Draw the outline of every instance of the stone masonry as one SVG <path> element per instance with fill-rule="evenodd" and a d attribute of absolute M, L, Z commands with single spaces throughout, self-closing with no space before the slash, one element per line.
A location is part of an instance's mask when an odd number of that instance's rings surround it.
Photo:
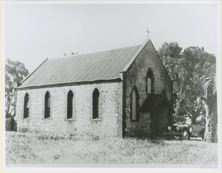
<path fill-rule="evenodd" d="M 17 101 L 16 118 L 18 126 L 18 132 L 25 128 L 29 131 L 38 131 L 51 132 L 56 134 L 63 133 L 83 135 L 94 135 L 102 137 L 107 137 L 122 136 L 122 82 L 112 82 L 107 83 L 101 83 L 78 85 L 71 86 L 53 87 L 49 87 L 33 89 L 17 90 Z M 99 100 L 99 119 L 92 119 L 92 93 L 96 87 L 100 91 Z M 51 113 L 50 118 L 44 118 L 44 102 L 45 94 L 47 91 L 50 93 L 51 107 Z M 73 92 L 73 119 L 67 119 L 67 95 L 70 90 Z M 30 112 L 28 118 L 23 118 L 24 97 L 28 92 L 31 105 L 30 106 Z"/>
<path fill-rule="evenodd" d="M 131 100 L 130 95 L 134 86 L 137 88 L 139 95 L 139 105 L 141 106 L 148 96 L 146 90 L 146 77 L 147 71 L 150 67 L 152 69 L 154 77 L 154 94 L 160 94 L 164 90 L 166 91 L 166 95 L 171 102 L 172 92 L 172 83 L 161 61 L 158 56 L 156 51 L 151 42 L 148 42 L 139 54 L 135 60 L 129 68 L 126 73 L 126 83 L 125 114 L 126 115 L 125 122 L 125 130 L 126 136 L 145 136 L 145 137 L 149 136 L 151 131 L 150 127 L 151 119 L 151 113 L 149 112 L 143 113 L 145 112 L 139 113 L 139 121 L 131 121 L 130 116 L 131 108 L 130 107 Z M 161 124 L 166 124 L 167 119 L 163 117 L 163 120 L 161 120 Z"/>
<path fill-rule="evenodd" d="M 110 59 L 105 59 L 110 55 L 120 57 L 116 59 L 122 65 L 120 70 L 117 63 L 113 63 L 111 68 L 105 68 L 99 69 L 103 75 L 95 81 L 96 76 L 92 76 L 87 73 L 85 76 L 89 75 L 93 79 L 86 78 L 87 83 L 82 79 L 74 84 L 69 81 L 52 80 L 52 83 L 48 82 L 50 78 L 42 74 L 47 68 L 52 69 L 56 67 L 51 64 L 55 63 L 60 70 L 58 73 L 62 72 L 64 67 L 59 64 L 61 59 L 49 61 L 47 61 L 17 89 L 16 118 L 18 131 L 28 130 L 29 131 L 50 132 L 56 134 L 74 134 L 82 136 L 90 135 L 102 137 L 114 137 L 131 136 L 150 137 L 151 131 L 157 131 L 168 124 L 172 115 L 171 107 L 172 103 L 172 83 L 151 41 L 148 39 L 143 47 L 134 46 L 134 47 L 122 49 L 112 51 L 113 53 L 108 52 L 103 60 L 105 65 L 110 65 Z M 133 88 L 136 87 L 136 92 L 139 96 L 138 104 L 136 106 L 139 110 L 143 103 L 150 104 L 145 102 L 149 96 L 147 93 L 147 87 L 146 80 L 148 68 L 152 69 L 153 76 L 152 81 L 154 81 L 153 90 L 155 95 L 164 93 L 165 102 L 162 106 L 158 105 L 156 109 L 151 112 L 137 112 L 138 118 L 131 120 L 131 93 Z M 93 110 L 92 96 L 93 92 L 97 88 L 99 92 L 98 111 L 99 117 L 95 119 L 92 118 Z M 67 97 L 70 90 L 73 92 L 73 115 L 71 119 L 67 119 Z M 44 118 L 45 110 L 45 95 L 48 91 L 50 95 L 50 118 Z M 29 104 L 27 105 L 26 112 L 29 110 L 29 117 L 24 119 L 24 99 L 27 92 L 29 96 Z M 95 68 L 97 63 L 105 53 L 97 54 L 102 55 L 93 60 Z M 65 59 L 66 65 L 67 67 L 70 59 Z M 102 77 L 109 74 L 105 81 Z M 80 61 L 84 67 L 86 61 Z M 117 66 L 120 71 L 117 72 L 114 67 Z M 71 78 L 73 73 L 67 73 Z M 123 61 L 124 56 L 128 62 Z M 34 83 L 39 76 L 38 82 Z M 74 61 L 78 56 L 72 59 Z M 50 72 L 46 74 L 52 75 Z M 162 105 L 163 100 L 160 100 Z M 131 53 L 128 51 L 132 49 Z M 121 54 L 123 50 L 124 55 Z M 151 111 L 149 109 L 144 111 Z M 119 78 L 116 74 L 120 75 Z"/>

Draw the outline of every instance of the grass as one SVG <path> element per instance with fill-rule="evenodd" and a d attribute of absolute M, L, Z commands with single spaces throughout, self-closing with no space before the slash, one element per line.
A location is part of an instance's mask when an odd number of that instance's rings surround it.
<path fill-rule="evenodd" d="M 217 159 L 218 148 L 216 143 L 208 143 L 201 141 L 172 141 L 160 140 L 154 141 L 147 139 L 130 139 L 132 138 L 123 139 L 115 138 L 99 139 L 95 137 L 75 137 L 65 136 L 61 137 L 50 135 L 39 135 L 26 133 L 21 135 L 16 135 L 16 133 L 12 133 L 6 132 L 6 164 L 214 164 L 218 164 L 218 157 Z"/>

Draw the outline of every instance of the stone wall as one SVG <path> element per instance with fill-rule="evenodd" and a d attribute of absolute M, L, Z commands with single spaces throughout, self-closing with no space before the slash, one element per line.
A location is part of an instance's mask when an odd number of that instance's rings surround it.
<path fill-rule="evenodd" d="M 133 136 L 134 134 L 141 133 L 141 136 L 149 136 L 150 130 L 150 114 L 147 114 L 146 121 L 143 121 L 144 116 L 144 113 L 140 113 L 139 117 L 139 121 L 131 121 L 130 116 L 131 108 L 130 104 L 131 102 L 131 98 L 130 96 L 133 88 L 135 85 L 137 89 L 139 94 L 139 105 L 141 106 L 148 96 L 146 90 L 146 77 L 147 71 L 150 67 L 152 69 L 154 78 L 154 94 L 161 94 L 161 93 L 164 89 L 168 98 L 171 102 L 172 92 L 172 83 L 164 67 L 155 50 L 151 41 L 149 41 L 142 50 L 137 57 L 133 63 L 129 68 L 126 73 L 126 95 L 125 120 L 126 126 L 125 131 L 127 136 Z M 142 121 L 143 122 L 143 126 L 139 125 Z"/>
<path fill-rule="evenodd" d="M 122 82 L 114 82 L 110 83 L 104 83 L 92 84 L 80 85 L 57 87 L 41 88 L 37 89 L 17 90 L 17 97 L 16 118 L 18 126 L 18 130 L 27 129 L 30 131 L 40 131 L 57 133 L 65 133 L 83 135 L 96 135 L 101 137 L 110 136 L 112 137 L 117 136 L 122 136 Z M 92 119 L 92 93 L 96 87 L 100 91 L 99 100 L 99 119 Z M 47 91 L 50 93 L 51 107 L 51 113 L 50 118 L 44 119 L 44 102 L 45 94 Z M 67 95 L 70 90 L 73 92 L 73 119 L 67 119 Z M 23 118 L 24 97 L 27 92 L 29 94 L 30 104 L 30 113 L 28 118 Z"/>
<path fill-rule="evenodd" d="M 141 112 L 140 115 L 140 117 L 138 121 L 131 121 L 128 117 L 126 120 L 126 127 L 128 127 L 124 130 L 126 130 L 126 136 L 129 137 L 143 137 L 141 138 L 146 137 L 144 138 L 149 137 L 150 137 L 151 130 L 150 128 L 151 120 L 150 113 L 145 112 Z"/>

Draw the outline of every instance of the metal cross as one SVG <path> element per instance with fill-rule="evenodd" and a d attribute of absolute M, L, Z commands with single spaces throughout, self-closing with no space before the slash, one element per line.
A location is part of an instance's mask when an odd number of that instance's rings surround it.
<path fill-rule="evenodd" d="M 147 33 L 147 41 L 149 38 L 149 34 L 150 32 L 148 27 L 146 31 Z"/>

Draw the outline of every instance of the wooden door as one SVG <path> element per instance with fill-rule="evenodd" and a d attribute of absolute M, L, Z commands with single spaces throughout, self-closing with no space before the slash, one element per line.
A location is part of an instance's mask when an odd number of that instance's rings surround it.
<path fill-rule="evenodd" d="M 151 122 L 150 126 L 151 132 L 151 137 L 153 138 L 157 137 L 158 133 L 157 135 L 158 129 L 158 118 L 157 114 L 158 116 L 157 111 L 154 112 L 152 112 L 151 115 Z"/>
<path fill-rule="evenodd" d="M 168 117 L 167 119 L 168 111 L 168 107 L 164 106 L 159 106 L 157 110 L 158 110 L 157 117 L 158 117 L 157 120 L 158 124 L 157 122 L 157 132 L 158 136 L 161 136 L 163 129 L 164 128 L 166 128 L 168 123 Z"/>

